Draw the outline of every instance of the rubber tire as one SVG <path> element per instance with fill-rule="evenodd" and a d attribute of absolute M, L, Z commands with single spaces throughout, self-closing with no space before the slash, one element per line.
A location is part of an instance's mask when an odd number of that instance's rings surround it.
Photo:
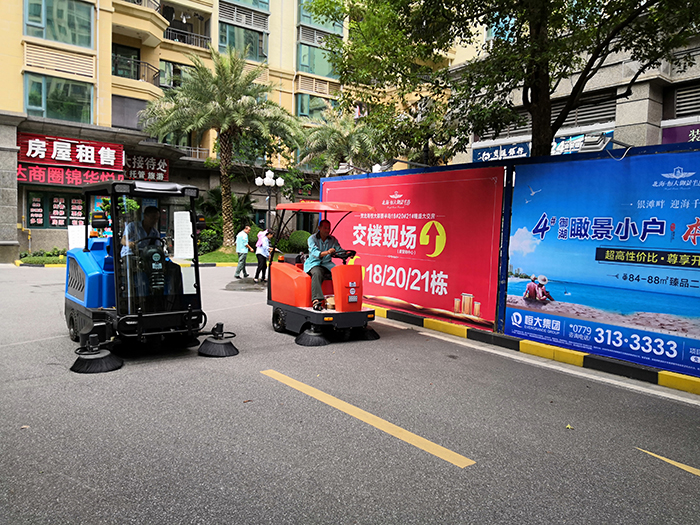
<path fill-rule="evenodd" d="M 274 331 L 280 333 L 286 332 L 286 316 L 284 311 L 280 308 L 276 308 L 273 310 L 272 321 L 272 326 Z"/>
<path fill-rule="evenodd" d="M 68 321 L 68 328 L 70 341 L 79 342 L 80 338 L 79 333 L 76 329 L 75 324 L 75 313 L 70 313 Z"/>

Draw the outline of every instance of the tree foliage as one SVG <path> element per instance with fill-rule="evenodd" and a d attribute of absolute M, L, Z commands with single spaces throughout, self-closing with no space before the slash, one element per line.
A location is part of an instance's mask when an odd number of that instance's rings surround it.
<path fill-rule="evenodd" d="M 316 162 L 324 174 L 330 174 L 339 168 L 340 164 L 347 164 L 351 173 L 371 172 L 373 165 L 381 162 L 382 158 L 379 145 L 379 138 L 376 129 L 362 119 L 356 120 L 352 114 L 340 111 L 329 106 L 322 113 L 321 118 L 313 121 L 313 127 L 307 128 L 305 145 L 302 150 L 300 164 Z"/>
<path fill-rule="evenodd" d="M 396 121 L 397 108 L 386 100 L 399 100 L 398 113 L 411 105 L 411 99 L 429 99 L 430 126 L 416 125 L 417 137 L 443 140 L 448 137 L 451 152 L 465 151 L 472 133 L 499 132 L 523 118 L 514 108 L 523 107 L 531 116 L 533 132 L 532 155 L 548 155 L 553 136 L 573 110 L 583 105 L 602 101 L 585 100 L 584 92 L 589 82 L 603 67 L 623 58 L 629 59 L 634 70 L 625 87 L 608 98 L 628 97 L 640 76 L 665 62 L 682 71 L 694 62 L 692 56 L 683 50 L 697 33 L 700 12 L 695 4 L 679 0 L 420 0 L 313 0 L 310 9 L 316 16 L 346 22 L 350 40 L 329 39 L 330 58 L 343 84 L 352 88 L 344 93 L 346 105 L 362 99 L 372 107 L 385 106 L 384 131 L 391 132 L 390 122 Z M 477 56 L 460 67 L 448 67 L 448 58 L 454 45 L 472 46 Z M 552 114 L 552 96 L 565 78 L 572 81 L 560 113 Z M 483 27 L 488 28 L 492 39 L 483 41 Z"/>
<path fill-rule="evenodd" d="M 266 98 L 274 87 L 257 80 L 266 66 L 250 67 L 245 60 L 246 52 L 239 53 L 230 48 L 223 54 L 210 47 L 210 52 L 213 69 L 208 68 L 202 59 L 194 55 L 188 56 L 194 65 L 182 79 L 180 86 L 165 91 L 162 98 L 149 102 L 141 117 L 145 131 L 154 136 L 161 137 L 171 132 L 180 133 L 200 132 L 212 129 L 217 132 L 218 142 L 220 181 L 222 195 L 223 245 L 229 247 L 235 244 L 234 212 L 231 194 L 231 181 L 234 171 L 234 158 L 244 165 L 259 151 L 293 150 L 300 145 L 301 130 L 298 120 L 282 107 Z"/>

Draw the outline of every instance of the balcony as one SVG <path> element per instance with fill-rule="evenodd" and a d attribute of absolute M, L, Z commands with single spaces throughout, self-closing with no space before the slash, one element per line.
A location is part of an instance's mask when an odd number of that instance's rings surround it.
<path fill-rule="evenodd" d="M 129 3 L 133 4 L 152 9 L 159 12 L 160 10 L 160 3 L 154 0 L 123 0 Z"/>
<path fill-rule="evenodd" d="M 206 160 L 209 155 L 209 149 L 207 148 L 196 147 L 184 146 L 177 145 L 176 148 L 180 150 L 185 152 L 189 158 L 193 158 L 201 160 Z"/>
<path fill-rule="evenodd" d="M 210 37 L 203 35 L 187 32 L 170 27 L 165 30 L 164 37 L 167 40 L 181 43 L 205 49 L 208 49 L 211 39 Z"/>
<path fill-rule="evenodd" d="M 112 74 L 115 76 L 140 81 L 147 82 L 157 87 L 160 85 L 160 73 L 159 69 L 145 62 L 138 60 L 114 54 L 112 56 Z"/>
<path fill-rule="evenodd" d="M 160 8 L 156 0 L 113 0 L 114 13 L 112 19 L 112 32 L 121 35 L 138 40 L 146 47 L 156 47 L 163 41 L 163 33 L 169 24 L 160 13 Z"/>

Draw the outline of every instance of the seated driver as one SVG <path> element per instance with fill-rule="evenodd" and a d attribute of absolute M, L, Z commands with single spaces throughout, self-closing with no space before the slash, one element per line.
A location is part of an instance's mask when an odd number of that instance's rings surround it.
<path fill-rule="evenodd" d="M 152 239 L 156 238 L 160 239 L 160 235 L 157 228 L 160 217 L 159 209 L 153 206 L 147 206 L 144 211 L 144 216 L 142 221 L 135 221 L 127 224 L 121 239 L 121 257 L 132 255 L 136 255 L 135 251 L 137 247 L 141 250 L 151 243 L 158 242 Z"/>
<path fill-rule="evenodd" d="M 330 234 L 331 228 L 331 223 L 324 219 L 319 224 L 318 232 L 308 238 L 309 255 L 304 264 L 304 271 L 310 275 L 312 280 L 312 305 L 315 310 L 322 310 L 324 307 L 324 295 L 322 289 L 323 280 L 332 280 L 331 270 L 335 265 L 332 261 L 332 257 L 335 252 L 343 249 L 336 238 Z"/>

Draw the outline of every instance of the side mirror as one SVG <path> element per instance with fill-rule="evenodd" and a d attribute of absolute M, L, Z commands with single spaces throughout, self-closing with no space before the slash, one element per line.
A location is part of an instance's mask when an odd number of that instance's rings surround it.
<path fill-rule="evenodd" d="M 91 225 L 93 229 L 103 229 L 109 227 L 109 221 L 106 216 L 105 212 L 92 212 Z"/>
<path fill-rule="evenodd" d="M 201 231 L 207 228 L 205 217 L 203 215 L 199 214 L 198 214 L 195 219 L 196 223 L 196 228 L 199 233 Z"/>

